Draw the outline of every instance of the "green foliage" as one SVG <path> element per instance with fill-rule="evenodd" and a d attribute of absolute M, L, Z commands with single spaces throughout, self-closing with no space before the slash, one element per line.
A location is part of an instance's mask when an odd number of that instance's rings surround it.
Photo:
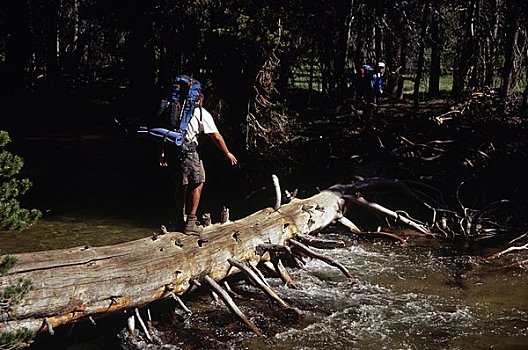
<path fill-rule="evenodd" d="M 0 305 L 0 311 L 7 312 L 11 311 L 12 307 L 20 302 L 25 295 L 32 289 L 32 284 L 30 280 L 26 279 L 19 279 L 16 284 L 11 285 L 6 287 L 0 295 L 1 304 Z"/>
<path fill-rule="evenodd" d="M 32 183 L 27 179 L 20 179 L 16 178 L 24 164 L 23 159 L 15 155 L 4 149 L 7 144 L 11 141 L 7 131 L 0 130 L 0 224 L 0 230 L 22 230 L 34 224 L 42 215 L 40 211 L 36 209 L 30 209 L 21 208 L 17 198 L 25 193 L 31 187 Z"/>
<path fill-rule="evenodd" d="M 14 266 L 17 260 L 17 258 L 13 256 L 9 255 L 5 255 L 0 263 L 0 276 L 3 275 Z"/>
<path fill-rule="evenodd" d="M 14 305 L 18 304 L 22 299 L 32 288 L 32 284 L 30 280 L 26 279 L 19 279 L 16 284 L 13 284 L 6 287 L 0 293 L 0 320 L 4 321 L 10 314 Z M 15 349 L 19 349 L 31 342 L 34 337 L 34 333 L 26 328 L 21 328 L 10 331 L 7 331 L 0 334 L 0 350 Z M 0 275 L 6 274 L 8 270 L 14 266 L 17 260 L 15 256 L 6 255 L 1 256 L 0 267 Z"/>
<path fill-rule="evenodd" d="M 9 332 L 5 332 L 0 335 L 0 350 L 4 350 L 19 349 L 23 348 L 26 344 L 30 343 L 34 337 L 34 333 L 29 330 L 25 328 L 21 328 L 14 331 Z"/>

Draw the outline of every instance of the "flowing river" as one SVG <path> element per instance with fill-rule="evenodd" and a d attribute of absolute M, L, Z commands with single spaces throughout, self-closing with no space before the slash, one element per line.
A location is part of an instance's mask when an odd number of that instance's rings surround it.
<path fill-rule="evenodd" d="M 304 312 L 303 321 L 264 337 L 257 337 L 247 332 L 229 334 L 203 348 L 214 349 L 342 350 L 352 349 L 528 349 L 528 272 L 526 268 L 502 269 L 483 263 L 476 257 L 451 249 L 434 249 L 426 247 L 402 247 L 387 241 L 360 240 L 351 242 L 346 248 L 320 251 L 345 265 L 358 280 L 357 284 L 351 284 L 338 269 L 316 260 L 308 260 L 304 269 L 290 270 L 298 289 L 286 289 L 275 278 L 269 281 L 285 300 Z M 2 235 L 0 249 L 1 253 L 14 253 L 86 245 L 106 245 L 144 237 L 154 233 L 171 215 L 170 192 L 163 183 L 165 174 L 153 174 L 154 165 L 144 166 L 153 159 L 153 150 L 143 151 L 142 145 L 126 145 L 120 136 L 101 138 L 98 133 L 69 136 L 26 137 L 15 142 L 13 152 L 26 159 L 25 173 L 35 184 L 28 194 L 28 204 L 43 210 L 44 216 L 38 225 L 24 232 L 9 232 Z M 220 186 L 223 178 L 211 178 L 204 197 L 203 211 L 213 211 L 224 205 L 231 206 L 234 219 L 271 204 L 262 202 L 240 205 L 246 188 L 229 197 L 230 190 Z M 65 332 L 58 341 L 48 337 L 37 341 L 31 348 L 38 349 L 100 350 L 117 349 L 111 335 L 98 333 L 73 339 L 75 332 Z M 175 342 L 182 349 L 201 349 L 190 336 Z M 209 300 L 203 303 L 212 308 L 216 306 Z M 223 327 L 212 320 L 212 327 Z M 230 178 L 229 187 L 238 180 Z M 226 173 L 232 177 L 237 173 Z"/>

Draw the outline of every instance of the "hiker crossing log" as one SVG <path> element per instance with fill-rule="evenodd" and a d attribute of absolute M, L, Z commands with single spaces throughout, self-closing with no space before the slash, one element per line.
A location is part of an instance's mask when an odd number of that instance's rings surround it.
<path fill-rule="evenodd" d="M 192 281 L 204 282 L 205 276 L 217 281 L 240 271 L 229 263 L 229 259 L 248 262 L 253 265 L 269 260 L 269 253 L 258 253 L 257 246 L 264 244 L 283 245 L 298 233 L 305 234 L 321 229 L 343 215 L 346 185 L 337 185 L 306 199 L 295 199 L 277 209 L 266 208 L 241 219 L 206 226 L 201 237 L 188 236 L 178 232 L 169 232 L 117 245 L 96 247 L 82 247 L 20 254 L 16 255 L 18 264 L 5 275 L 0 277 L 0 287 L 4 287 L 23 279 L 30 279 L 33 289 L 10 310 L 1 314 L 0 332 L 12 330 L 23 327 L 36 332 L 49 331 L 58 326 L 143 306 L 156 300 L 183 295 L 193 287 Z"/>

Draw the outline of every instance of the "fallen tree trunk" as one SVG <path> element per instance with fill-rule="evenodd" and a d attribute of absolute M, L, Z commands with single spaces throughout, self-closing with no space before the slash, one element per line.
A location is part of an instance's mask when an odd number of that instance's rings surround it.
<path fill-rule="evenodd" d="M 205 282 L 206 275 L 217 281 L 240 271 L 229 263 L 229 259 L 248 262 L 253 265 L 269 260 L 269 253 L 259 253 L 256 247 L 262 244 L 282 245 L 298 233 L 305 234 L 321 229 L 342 216 L 347 185 L 337 185 L 306 199 L 295 199 L 277 209 L 267 208 L 239 220 L 206 226 L 201 237 L 187 236 L 176 231 L 112 246 L 92 247 L 82 247 L 20 254 L 16 255 L 17 263 L 8 273 L 0 278 L 0 286 L 4 287 L 15 283 L 21 279 L 31 280 L 32 289 L 18 304 L 12 305 L 9 313 L 3 312 L 0 333 L 24 327 L 35 332 L 46 331 L 53 332 L 53 327 L 143 306 L 156 300 L 184 294 L 193 287 L 192 281 Z"/>

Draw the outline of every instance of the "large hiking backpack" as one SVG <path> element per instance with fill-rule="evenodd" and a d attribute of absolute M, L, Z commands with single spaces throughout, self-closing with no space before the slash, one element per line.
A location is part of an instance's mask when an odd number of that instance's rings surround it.
<path fill-rule="evenodd" d="M 370 81 L 371 81 L 374 74 L 375 74 L 375 70 L 374 69 L 371 65 L 365 64 L 359 69 L 359 72 L 360 80 L 370 85 Z"/>
<path fill-rule="evenodd" d="M 188 126 L 193 116 L 195 108 L 200 101 L 201 91 L 201 86 L 200 82 L 186 75 L 177 75 L 174 79 L 169 96 L 164 98 L 160 101 L 158 110 L 155 116 L 149 121 L 148 126 L 141 126 L 138 131 L 139 134 L 160 143 L 171 143 L 179 147 L 182 146 Z"/>
<path fill-rule="evenodd" d="M 371 65 L 363 64 L 357 71 L 356 85 L 357 93 L 361 99 L 370 99 L 369 96 L 371 95 L 372 91 L 371 85 L 371 81 L 375 73 L 374 69 Z"/>

